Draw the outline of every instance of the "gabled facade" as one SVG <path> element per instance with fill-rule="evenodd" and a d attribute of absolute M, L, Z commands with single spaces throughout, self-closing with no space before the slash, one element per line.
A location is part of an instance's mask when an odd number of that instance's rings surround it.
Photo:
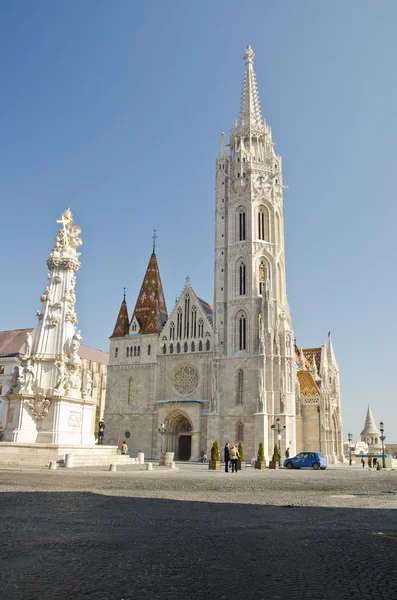
<path fill-rule="evenodd" d="M 332 348 L 300 350 L 298 364 L 295 359 L 294 338 L 286 285 L 284 234 L 282 159 L 275 153 L 271 129 L 262 118 L 253 65 L 254 52 L 249 46 L 244 53 L 245 69 L 240 114 L 227 143 L 223 133 L 216 165 L 214 298 L 214 308 L 198 298 L 188 280 L 168 319 L 156 257 L 153 251 L 128 329 L 123 336 L 113 334 L 111 342 L 106 411 L 108 443 L 118 443 L 121 437 L 129 438 L 132 451 L 142 449 L 151 456 L 157 456 L 162 443 L 158 430 L 162 421 L 168 424 L 168 449 L 176 452 L 176 458 L 198 459 L 203 452 L 208 455 L 213 442 L 243 442 L 247 459 L 256 456 L 259 443 L 264 443 L 266 459 L 271 458 L 277 439 L 275 424 L 279 423 L 282 431 L 281 450 L 289 449 L 291 455 L 300 450 L 319 450 L 321 446 L 331 462 L 343 459 L 339 446 L 339 434 L 342 441 L 339 399 L 339 371 Z"/>

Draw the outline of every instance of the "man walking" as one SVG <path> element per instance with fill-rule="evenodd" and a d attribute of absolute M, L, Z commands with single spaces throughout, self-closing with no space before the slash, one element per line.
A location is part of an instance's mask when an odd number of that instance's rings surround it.
<path fill-rule="evenodd" d="M 362 468 L 366 467 L 365 466 L 365 460 L 363 456 L 361 459 Z"/>
<path fill-rule="evenodd" d="M 229 443 L 226 443 L 225 445 L 224 452 L 225 468 L 225 472 L 228 473 L 229 471 L 228 466 L 229 468 L 230 454 Z"/>

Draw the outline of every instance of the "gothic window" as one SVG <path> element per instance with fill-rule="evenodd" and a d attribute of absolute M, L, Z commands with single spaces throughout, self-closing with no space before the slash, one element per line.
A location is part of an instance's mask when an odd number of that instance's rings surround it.
<path fill-rule="evenodd" d="M 189 336 L 189 328 L 190 324 L 189 320 L 190 314 L 190 298 L 189 294 L 185 294 L 185 300 L 184 309 L 185 307 L 184 314 L 184 338 L 188 338 Z"/>
<path fill-rule="evenodd" d="M 179 306 L 177 316 L 177 339 L 181 339 L 182 337 L 182 310 Z"/>
<path fill-rule="evenodd" d="M 243 423 L 239 422 L 237 426 L 237 441 L 239 442 L 243 442 L 244 438 L 244 428 Z"/>
<path fill-rule="evenodd" d="M 118 349 L 116 346 L 115 351 L 115 356 L 117 359 L 118 355 Z"/>
<path fill-rule="evenodd" d="M 134 322 L 132 326 L 132 331 L 135 332 L 136 332 L 137 328 L 136 322 Z"/>
<path fill-rule="evenodd" d="M 133 398 L 133 381 L 132 377 L 129 378 L 128 389 L 128 404 L 132 404 Z"/>
<path fill-rule="evenodd" d="M 129 357 L 129 347 L 127 347 L 126 350 L 126 357 Z"/>
<path fill-rule="evenodd" d="M 204 323 L 202 318 L 199 318 L 198 323 L 198 336 L 199 338 L 203 337 L 204 333 Z"/>
<path fill-rule="evenodd" d="M 237 374 L 237 404 L 243 404 L 243 398 L 244 378 L 244 374 L 242 369 L 240 369 Z"/>
<path fill-rule="evenodd" d="M 201 340 L 200 339 L 199 346 L 199 351 L 202 351 L 203 349 L 203 344 Z"/>
<path fill-rule="evenodd" d="M 147 354 L 150 355 L 151 353 L 151 346 L 149 343 L 147 350 Z"/>
<path fill-rule="evenodd" d="M 184 344 L 184 352 L 186 353 L 188 350 L 188 345 L 186 341 Z"/>
<path fill-rule="evenodd" d="M 239 266 L 239 295 L 246 295 L 246 267 L 244 262 L 241 262 Z"/>
<path fill-rule="evenodd" d="M 164 344 L 163 347 L 163 354 L 166 354 L 166 344 Z"/>
<path fill-rule="evenodd" d="M 208 339 L 206 342 L 206 351 L 209 351 L 210 349 L 210 342 Z"/>
<path fill-rule="evenodd" d="M 173 354 L 174 350 L 174 347 L 172 343 L 171 342 L 169 350 L 170 354 Z"/>
<path fill-rule="evenodd" d="M 140 348 L 138 345 L 137 351 L 137 355 L 139 358 L 140 354 Z"/>
<path fill-rule="evenodd" d="M 261 261 L 259 267 L 259 294 L 261 295 L 264 293 L 265 289 L 265 284 L 267 276 L 267 270 L 264 261 Z"/>
<path fill-rule="evenodd" d="M 246 214 L 244 210 L 240 210 L 238 213 L 238 241 L 244 241 L 246 238 Z"/>
<path fill-rule="evenodd" d="M 135 357 L 137 353 L 137 349 L 135 345 L 134 350 L 134 355 Z"/>
<path fill-rule="evenodd" d="M 195 345 L 194 340 L 191 345 L 191 352 L 195 352 Z"/>
<path fill-rule="evenodd" d="M 192 319 L 191 327 L 191 336 L 192 338 L 196 338 L 197 330 L 197 311 L 196 306 L 192 306 L 191 313 L 191 321 Z"/>
<path fill-rule="evenodd" d="M 175 326 L 174 322 L 171 322 L 170 325 L 170 340 L 175 340 Z"/>
<path fill-rule="evenodd" d="M 181 347 L 179 341 L 177 344 L 177 349 L 176 347 L 177 353 L 180 353 Z"/>
<path fill-rule="evenodd" d="M 258 237 L 261 241 L 265 239 L 265 216 L 262 208 L 258 213 Z"/>
<path fill-rule="evenodd" d="M 238 347 L 240 351 L 242 350 L 246 350 L 246 318 L 244 314 L 241 314 L 238 320 Z"/>

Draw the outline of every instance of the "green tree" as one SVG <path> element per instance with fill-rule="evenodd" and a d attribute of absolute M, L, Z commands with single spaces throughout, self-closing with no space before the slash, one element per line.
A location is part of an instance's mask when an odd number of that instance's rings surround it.
<path fill-rule="evenodd" d="M 211 449 L 211 460 L 218 461 L 220 461 L 220 455 L 219 448 L 217 440 L 215 440 Z"/>
<path fill-rule="evenodd" d="M 244 456 L 243 447 L 241 441 L 238 444 L 238 453 L 241 461 L 243 461 L 245 460 Z"/>
<path fill-rule="evenodd" d="M 258 448 L 258 453 L 257 460 L 261 462 L 264 462 L 265 459 L 264 454 L 264 449 L 263 444 L 264 443 L 260 442 Z"/>
<path fill-rule="evenodd" d="M 275 444 L 274 449 L 272 460 L 277 463 L 278 463 L 279 459 L 279 451 L 278 446 L 279 445 Z"/>

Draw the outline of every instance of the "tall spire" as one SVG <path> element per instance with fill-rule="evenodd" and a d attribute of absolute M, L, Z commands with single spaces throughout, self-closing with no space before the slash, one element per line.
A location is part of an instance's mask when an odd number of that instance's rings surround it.
<path fill-rule="evenodd" d="M 368 406 L 367 413 L 364 428 L 362 432 L 361 431 L 361 435 L 375 435 L 380 436 L 380 433 L 376 426 L 374 418 L 371 410 L 369 404 Z"/>
<path fill-rule="evenodd" d="M 129 322 L 127 305 L 126 300 L 126 291 L 124 287 L 123 300 L 121 304 L 119 312 L 114 329 L 111 337 L 122 337 L 128 333 L 129 327 Z"/>
<path fill-rule="evenodd" d="M 139 324 L 139 334 L 149 334 L 158 333 L 162 330 L 163 324 L 168 320 L 168 315 L 156 255 L 153 249 L 137 300 L 131 322 L 131 324 L 135 317 Z"/>
<path fill-rule="evenodd" d="M 337 363 L 334 352 L 332 343 L 331 334 L 329 331 L 328 338 L 328 361 L 329 365 L 335 368 L 337 368 Z"/>
<path fill-rule="evenodd" d="M 320 368 L 320 375 L 323 381 L 324 382 L 328 383 L 328 365 L 327 350 L 326 343 L 324 340 L 324 343 L 321 349 Z"/>
<path fill-rule="evenodd" d="M 226 152 L 225 138 L 225 134 L 226 133 L 222 132 L 222 137 L 220 146 L 220 150 L 218 155 L 218 159 L 225 159 L 227 155 Z"/>
<path fill-rule="evenodd" d="M 253 68 L 253 59 L 255 55 L 251 47 L 249 45 L 245 51 L 244 57 L 245 63 L 245 70 L 242 94 L 241 101 L 241 105 L 239 123 L 240 126 L 247 126 L 251 128 L 259 128 L 262 124 L 262 119 L 259 99 L 257 89 L 256 77 Z"/>

